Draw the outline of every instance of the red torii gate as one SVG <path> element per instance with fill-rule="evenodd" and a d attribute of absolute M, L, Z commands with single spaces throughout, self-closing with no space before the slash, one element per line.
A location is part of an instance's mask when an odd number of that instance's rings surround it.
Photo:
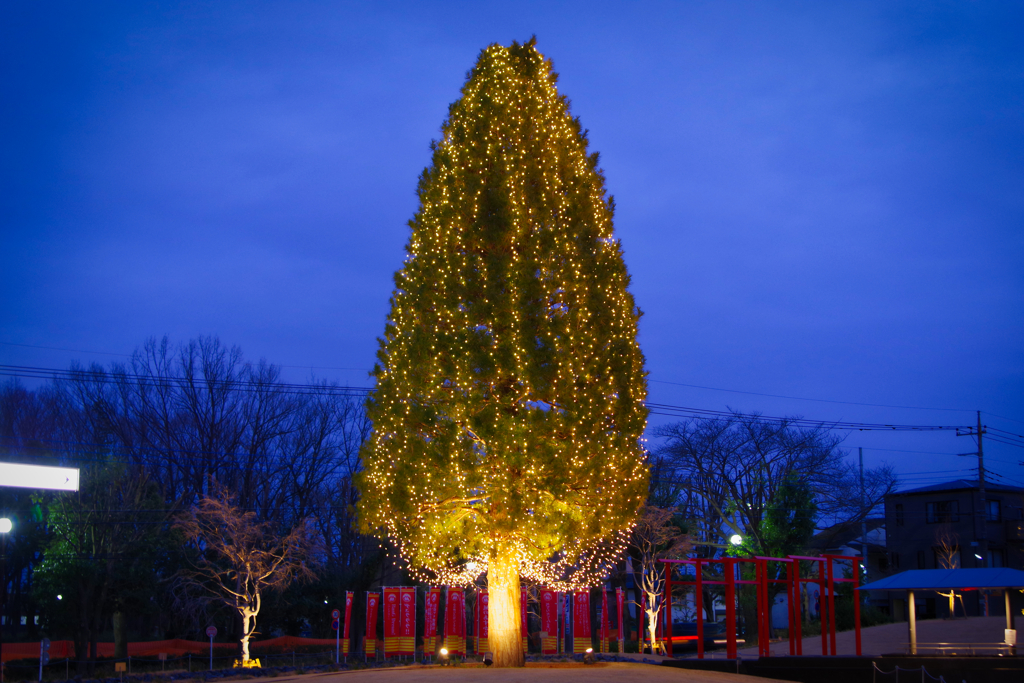
<path fill-rule="evenodd" d="M 665 583 L 663 605 L 664 632 L 666 640 L 666 654 L 671 656 L 673 640 L 672 623 L 672 588 L 674 583 L 694 586 L 697 627 L 696 636 L 698 659 L 704 658 L 702 587 L 706 584 L 724 585 L 726 609 L 726 649 L 729 660 L 737 657 L 735 591 L 737 584 L 757 585 L 757 613 L 759 634 L 769 633 L 771 606 L 769 599 L 769 584 L 786 584 L 789 613 L 789 655 L 802 656 L 801 622 L 799 606 L 801 583 L 816 583 L 827 593 L 826 618 L 820 609 L 822 644 L 822 655 L 836 655 L 835 596 L 835 583 L 850 582 L 854 584 L 854 618 L 856 654 L 861 656 L 860 608 L 856 590 L 859 583 L 858 556 L 826 555 L 813 557 L 791 555 L 784 558 L 757 556 L 750 558 L 728 557 L 718 559 L 698 558 L 679 560 L 660 560 L 665 566 Z M 674 564 L 695 566 L 694 579 L 690 581 L 672 581 L 672 568 Z M 702 575 L 702 564 L 722 563 L 724 580 L 706 581 Z M 755 563 L 755 579 L 736 580 L 735 565 L 742 562 Z M 853 565 L 852 578 L 835 578 L 835 561 L 851 561 Z M 799 561 L 818 562 L 818 577 L 799 577 Z M 787 566 L 785 579 L 769 579 L 768 562 L 783 562 Z M 762 636 L 759 640 L 759 656 L 771 657 L 769 640 Z M 689 636 L 682 636 L 687 640 L 695 638 Z"/>

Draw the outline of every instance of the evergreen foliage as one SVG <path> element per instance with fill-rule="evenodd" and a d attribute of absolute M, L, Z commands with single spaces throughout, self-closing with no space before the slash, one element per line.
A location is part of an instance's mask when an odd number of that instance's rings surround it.
<path fill-rule="evenodd" d="M 759 554 L 778 557 L 805 552 L 807 545 L 814 533 L 817 516 L 817 504 L 809 484 L 794 473 L 790 473 L 785 479 L 773 496 L 765 513 L 757 539 L 760 543 Z"/>
<path fill-rule="evenodd" d="M 636 339 L 640 312 L 627 288 L 629 279 L 612 225 L 614 202 L 606 194 L 597 154 L 588 154 L 586 133 L 556 88 L 556 73 L 531 42 L 483 49 L 450 113 L 417 188 L 421 206 L 412 220 L 405 264 L 398 272 L 368 410 L 374 428 L 365 448 L 359 508 L 362 528 L 391 538 L 420 577 L 463 583 L 508 558 L 519 575 L 566 587 L 591 584 L 622 544 L 647 492 L 647 472 L 640 441 L 646 423 L 644 359 Z"/>

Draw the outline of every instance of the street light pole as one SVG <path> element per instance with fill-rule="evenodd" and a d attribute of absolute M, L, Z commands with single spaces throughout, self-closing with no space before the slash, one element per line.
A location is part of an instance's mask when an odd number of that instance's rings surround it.
<path fill-rule="evenodd" d="M 2 582 L 2 590 L 0 590 L 0 683 L 3 683 L 4 677 L 4 667 L 2 657 L 3 627 L 3 616 L 7 595 L 6 560 L 6 539 L 13 526 L 9 518 L 4 517 L 0 519 L 0 582 Z"/>

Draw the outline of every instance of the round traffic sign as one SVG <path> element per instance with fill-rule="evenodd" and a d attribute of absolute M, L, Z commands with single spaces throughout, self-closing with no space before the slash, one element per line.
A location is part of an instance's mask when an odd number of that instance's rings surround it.
<path fill-rule="evenodd" d="M 331 613 L 331 617 L 336 620 L 340 618 L 340 610 L 338 609 L 334 609 Z"/>
<path fill-rule="evenodd" d="M 331 626 L 332 630 L 339 630 L 339 620 L 336 619 L 332 621 L 332 625 Z"/>
<path fill-rule="evenodd" d="M 216 627 L 211 625 L 206 630 L 206 635 L 210 638 L 214 638 L 218 632 Z"/>

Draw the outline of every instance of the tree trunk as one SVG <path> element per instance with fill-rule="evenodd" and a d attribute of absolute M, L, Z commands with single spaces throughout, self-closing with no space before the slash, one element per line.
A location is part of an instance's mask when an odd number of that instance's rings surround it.
<path fill-rule="evenodd" d="M 118 610 L 113 613 L 112 618 L 113 632 L 115 649 L 114 654 L 115 659 L 125 659 L 128 655 L 128 645 L 126 615 L 122 611 Z"/>
<path fill-rule="evenodd" d="M 249 652 L 249 641 L 251 633 L 255 629 L 254 616 L 249 609 L 243 608 L 241 612 L 242 620 L 242 634 L 241 638 L 242 660 L 244 663 L 250 659 Z"/>
<path fill-rule="evenodd" d="M 702 591 L 702 601 L 705 615 L 705 621 L 713 623 L 717 621 L 717 616 L 715 606 L 715 595 L 711 590 L 704 588 Z"/>
<path fill-rule="evenodd" d="M 517 557 L 510 553 L 506 555 L 498 555 L 490 561 L 488 569 L 488 582 L 489 600 L 488 613 L 489 641 L 493 656 L 494 667 L 525 667 L 525 658 L 522 645 L 521 622 L 521 605 L 520 582 Z"/>
<path fill-rule="evenodd" d="M 657 633 L 657 610 L 650 607 L 649 606 L 646 612 L 647 622 L 648 640 L 651 646 L 651 652 L 654 653 L 657 641 L 656 639 Z M 649 605 L 653 604 L 653 600 L 647 604 Z M 648 600 L 650 600 L 650 596 L 648 596 Z"/>
<path fill-rule="evenodd" d="M 740 600 L 740 612 L 743 617 L 743 621 L 745 632 L 746 645 L 749 646 L 758 641 L 762 634 L 759 633 L 757 614 L 757 607 L 756 602 L 749 600 Z"/>

